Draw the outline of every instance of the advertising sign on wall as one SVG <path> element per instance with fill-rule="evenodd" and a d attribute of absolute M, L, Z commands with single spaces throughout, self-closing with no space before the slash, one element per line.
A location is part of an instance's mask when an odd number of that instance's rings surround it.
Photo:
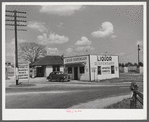
<path fill-rule="evenodd" d="M 102 67 L 102 71 L 101 69 L 102 73 L 103 74 L 111 74 L 111 67 Z"/>
<path fill-rule="evenodd" d="M 81 56 L 83 57 L 79 57 L 65 58 L 64 60 L 64 64 L 72 63 L 83 62 L 87 61 L 87 56 Z"/>
<path fill-rule="evenodd" d="M 99 66 L 100 65 L 114 65 L 118 63 L 118 56 L 102 56 L 98 55 L 97 58 L 97 62 L 95 62 L 95 65 Z"/>
<path fill-rule="evenodd" d="M 29 78 L 29 64 L 27 63 L 25 64 L 19 64 L 18 67 L 18 76 L 19 80 L 28 80 Z"/>

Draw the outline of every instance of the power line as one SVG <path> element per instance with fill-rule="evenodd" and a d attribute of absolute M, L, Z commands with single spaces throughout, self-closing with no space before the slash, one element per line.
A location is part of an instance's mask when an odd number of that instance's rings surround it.
<path fill-rule="evenodd" d="M 9 23 L 6 23 L 6 26 L 15 26 L 13 27 L 15 28 L 10 30 L 14 30 L 15 34 L 15 70 L 16 74 L 15 72 L 16 76 L 16 85 L 19 85 L 18 70 L 18 56 L 17 41 L 17 31 L 19 30 L 20 31 L 24 31 L 25 29 L 24 30 L 22 29 L 23 30 L 19 29 L 16 28 L 19 26 L 26 26 L 26 24 L 19 24 L 16 22 L 25 22 L 25 20 L 18 20 L 18 18 L 26 18 L 26 16 L 18 16 L 18 14 L 26 14 L 26 12 L 14 10 L 15 11 L 10 10 L 6 10 L 7 13 L 10 13 L 5 15 L 6 17 L 6 18 L 10 17 L 8 18 L 12 18 L 14 19 L 6 19 L 6 22 L 13 22 L 13 24 Z"/>

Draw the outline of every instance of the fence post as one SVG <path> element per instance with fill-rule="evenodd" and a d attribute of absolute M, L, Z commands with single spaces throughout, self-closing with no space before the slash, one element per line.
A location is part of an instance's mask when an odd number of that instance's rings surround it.
<path fill-rule="evenodd" d="M 137 95 L 135 91 L 134 92 L 134 108 L 137 108 Z"/>
<path fill-rule="evenodd" d="M 138 90 L 138 87 L 136 83 L 134 82 L 132 82 L 130 88 L 133 94 L 131 99 L 130 100 L 130 108 L 136 108 L 137 106 L 137 97 L 136 90 Z"/>
<path fill-rule="evenodd" d="M 133 108 L 133 102 L 134 104 L 133 99 L 133 98 L 130 98 L 130 108 Z"/>

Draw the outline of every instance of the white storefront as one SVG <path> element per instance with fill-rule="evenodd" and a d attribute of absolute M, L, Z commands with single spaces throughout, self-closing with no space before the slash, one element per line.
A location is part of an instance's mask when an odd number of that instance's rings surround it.
<path fill-rule="evenodd" d="M 96 81 L 104 79 L 118 78 L 119 76 L 119 69 L 118 56 L 113 56 L 95 55 L 83 55 L 81 56 L 65 57 L 64 60 L 64 66 L 65 72 L 72 76 L 70 77 L 75 80 L 85 80 Z"/>

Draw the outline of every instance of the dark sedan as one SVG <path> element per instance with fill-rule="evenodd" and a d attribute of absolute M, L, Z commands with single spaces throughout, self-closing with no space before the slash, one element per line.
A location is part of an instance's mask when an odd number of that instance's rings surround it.
<path fill-rule="evenodd" d="M 65 72 L 59 71 L 53 71 L 55 72 L 51 72 L 47 78 L 49 81 L 60 81 L 61 82 L 66 81 L 70 81 L 70 76 L 69 75 L 64 73 Z"/>

